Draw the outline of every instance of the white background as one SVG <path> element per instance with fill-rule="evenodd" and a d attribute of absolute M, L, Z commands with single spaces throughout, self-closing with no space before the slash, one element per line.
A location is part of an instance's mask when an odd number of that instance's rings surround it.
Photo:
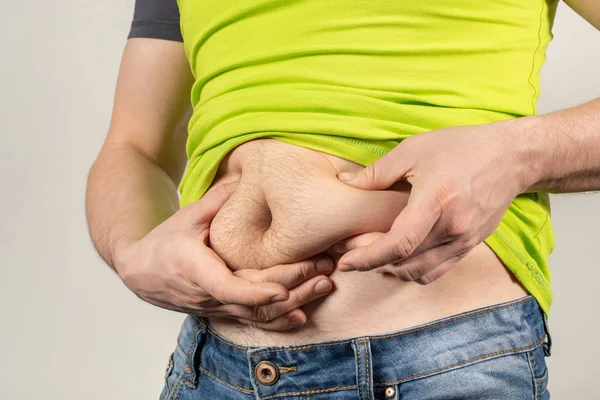
<path fill-rule="evenodd" d="M 84 194 L 86 176 L 107 132 L 120 58 L 133 12 L 133 0 L 121 1 L 61 0 L 57 1 L 25 0 L 3 3 L 0 36 L 0 399 L 156 399 L 162 387 L 164 370 L 183 316 L 149 306 L 130 293 L 96 255 L 87 234 L 84 215 Z M 554 399 L 599 399 L 600 351 L 597 344 L 600 294 L 600 239 L 597 228 L 600 224 L 600 194 L 552 195 L 552 217 L 557 244 L 551 259 L 555 296 L 550 322 L 554 341 L 553 356 L 549 359 L 551 391 Z M 542 76 L 541 114 L 600 97 L 600 34 L 561 3 L 555 25 L 555 40 L 551 43 Z"/>

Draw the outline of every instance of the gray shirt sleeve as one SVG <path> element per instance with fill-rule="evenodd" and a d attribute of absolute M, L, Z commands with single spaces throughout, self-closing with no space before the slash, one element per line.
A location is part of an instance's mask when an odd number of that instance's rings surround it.
<path fill-rule="evenodd" d="M 177 0 L 136 0 L 133 20 L 128 38 L 136 38 L 140 37 L 162 39 L 182 42 L 183 40 L 180 29 L 180 15 Z"/>

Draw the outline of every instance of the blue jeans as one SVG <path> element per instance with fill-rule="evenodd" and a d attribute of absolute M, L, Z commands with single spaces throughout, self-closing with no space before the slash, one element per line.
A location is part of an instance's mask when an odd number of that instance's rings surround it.
<path fill-rule="evenodd" d="M 545 357 L 550 355 L 551 342 L 544 315 L 533 297 L 528 296 L 521 299 L 460 314 L 415 327 L 391 333 L 300 345 L 253 347 L 243 346 L 233 343 L 216 332 L 204 318 L 187 316 L 178 338 L 178 344 L 169 361 L 161 400 L 230 400 L 272 399 L 299 400 L 364 400 L 395 399 L 410 400 L 439 399 L 500 399 L 504 400 L 549 399 L 550 395 L 546 388 L 548 379 Z"/>

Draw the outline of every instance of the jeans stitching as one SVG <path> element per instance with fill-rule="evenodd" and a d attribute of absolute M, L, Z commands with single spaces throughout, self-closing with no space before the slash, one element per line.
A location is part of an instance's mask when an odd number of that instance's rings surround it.
<path fill-rule="evenodd" d="M 181 391 L 182 386 L 182 380 L 185 374 L 186 373 L 182 370 L 177 377 L 177 378 L 172 388 L 168 389 L 167 392 L 166 399 L 169 400 L 175 400 L 178 398 Z M 173 361 L 173 365 L 171 373 L 176 373 L 174 362 Z M 183 353 L 187 356 L 187 354 Z M 167 384 L 166 382 L 165 385 Z"/>
<path fill-rule="evenodd" d="M 364 346 L 365 356 L 366 370 L 367 390 L 367 400 L 371 400 L 370 391 L 370 379 L 369 375 L 370 375 L 368 358 L 369 358 L 367 346 L 367 342 L 366 338 L 363 342 Z"/>
<path fill-rule="evenodd" d="M 181 394 L 181 390 L 182 386 L 181 381 L 183 377 L 183 372 L 177 379 L 172 389 L 172 391 L 168 397 L 167 396 L 168 400 L 176 400 L 178 399 L 180 394 Z"/>
<path fill-rule="evenodd" d="M 533 391 L 534 400 L 537 400 L 537 387 L 536 383 L 535 362 L 533 359 L 534 358 L 532 353 L 531 351 L 526 353 L 527 360 L 528 362 L 528 366 L 532 377 L 532 381 Z"/>
<path fill-rule="evenodd" d="M 168 400 L 177 400 L 181 394 L 185 385 L 195 389 L 195 385 L 190 383 L 186 376 L 187 372 L 186 373 L 185 366 L 179 375 L 173 387 L 170 391 L 170 393 L 167 397 Z M 192 350 L 198 345 L 197 335 L 201 328 L 202 327 L 196 327 L 192 332 L 192 339 L 186 351 L 178 339 L 177 342 L 177 347 L 181 350 L 185 357 L 186 361 L 186 366 L 189 366 L 192 370 L 193 360 L 193 354 L 196 352 Z"/>
<path fill-rule="evenodd" d="M 181 350 L 183 354 L 187 357 L 188 354 L 187 354 L 185 350 L 178 341 L 177 343 L 177 347 Z"/>
<path fill-rule="evenodd" d="M 226 381 L 216 376 L 204 368 L 200 366 L 199 369 L 215 380 L 231 388 L 236 389 L 242 392 L 249 394 L 254 393 L 254 389 L 249 389 L 237 386 Z"/>
<path fill-rule="evenodd" d="M 183 384 L 180 384 L 178 387 L 178 388 L 177 392 L 173 394 L 173 396 L 172 400 L 178 400 L 181 395 L 183 388 Z"/>
<path fill-rule="evenodd" d="M 278 367 L 280 374 L 284 374 L 290 372 L 296 372 L 297 370 L 297 366 L 293 366 L 283 367 L 279 366 L 281 367 Z"/>
<path fill-rule="evenodd" d="M 377 382 L 376 385 L 393 385 L 401 383 L 426 376 L 445 371 L 455 367 L 461 366 L 477 360 L 483 360 L 494 357 L 529 350 L 538 346 L 545 340 L 545 335 L 544 337 L 531 345 L 499 351 L 478 356 L 453 364 L 433 370 L 428 371 L 403 378 L 397 380 L 386 382 Z"/>
<path fill-rule="evenodd" d="M 354 344 L 358 353 L 356 357 L 356 367 L 357 375 L 356 377 L 357 381 L 357 385 L 356 385 L 359 392 L 359 400 L 364 400 L 362 392 L 360 390 L 360 372 L 359 367 L 361 356 L 361 349 L 357 340 Z"/>
<path fill-rule="evenodd" d="M 310 395 L 314 394 L 325 393 L 334 391 L 343 390 L 357 389 L 357 385 L 351 385 L 349 386 L 340 386 L 324 389 L 315 390 L 300 392 L 285 392 L 263 397 L 262 400 L 266 400 L 279 397 L 283 397 L 293 395 Z"/>
<path fill-rule="evenodd" d="M 538 366 L 538 364 L 535 358 L 535 353 L 534 355 L 532 351 L 531 354 L 531 362 L 533 366 L 533 373 L 535 389 L 537 394 L 541 393 L 545 390 L 544 385 L 544 384 L 548 379 L 548 374 L 544 377 L 538 378 L 539 371 Z M 536 398 L 537 400 L 537 396 L 536 394 Z"/>
<path fill-rule="evenodd" d="M 165 372 L 164 380 L 164 384 L 165 390 L 167 394 L 171 391 L 168 387 L 168 379 L 171 374 L 173 370 L 174 364 L 174 353 L 171 353 L 169 357 L 167 368 Z"/>
<path fill-rule="evenodd" d="M 533 370 L 534 386 L 534 399 L 537 400 L 538 398 L 537 394 L 539 393 L 536 380 L 537 378 L 537 371 L 538 371 L 537 367 L 537 363 L 535 359 L 535 353 L 534 355 L 532 351 L 531 358 L 532 366 Z"/>

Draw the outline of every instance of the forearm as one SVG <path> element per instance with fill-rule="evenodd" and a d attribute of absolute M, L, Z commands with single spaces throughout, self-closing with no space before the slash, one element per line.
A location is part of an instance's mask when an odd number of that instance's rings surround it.
<path fill-rule="evenodd" d="M 86 211 L 89 232 L 95 247 L 102 258 L 116 271 L 115 256 L 120 249 L 146 236 L 150 231 L 178 210 L 178 201 L 176 184 L 159 164 L 136 148 L 125 144 L 107 142 L 100 153 L 89 173 L 86 197 Z"/>
<path fill-rule="evenodd" d="M 600 190 L 600 98 L 588 103 L 567 109 L 540 116 L 523 118 L 522 128 L 515 133 L 523 138 L 521 150 L 523 154 L 522 160 L 525 164 L 524 170 L 531 172 L 525 185 L 527 192 L 538 191 L 557 193 L 579 192 Z"/>

